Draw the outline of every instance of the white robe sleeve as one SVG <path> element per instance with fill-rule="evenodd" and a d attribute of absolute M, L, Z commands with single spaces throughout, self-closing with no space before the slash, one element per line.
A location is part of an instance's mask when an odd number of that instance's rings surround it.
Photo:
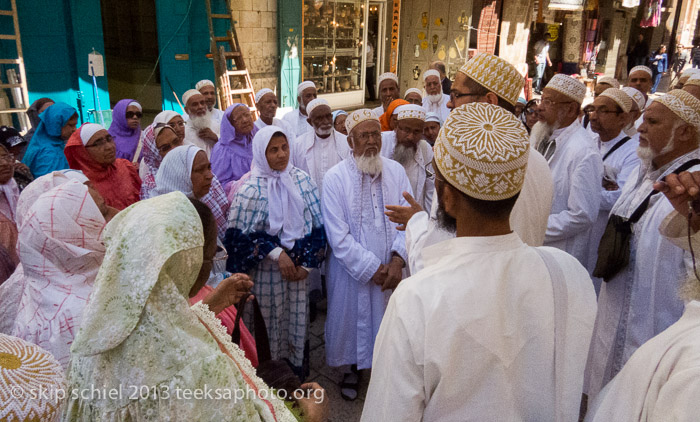
<path fill-rule="evenodd" d="M 694 367 L 673 374 L 663 385 L 660 390 L 652 412 L 650 412 L 645 420 L 656 421 L 693 422 L 698 420 L 700 413 L 700 375 L 700 368 Z"/>
<path fill-rule="evenodd" d="M 334 256 L 350 276 L 362 284 L 368 283 L 381 264 L 381 260 L 375 255 L 363 247 L 350 233 L 350 228 L 343 211 L 347 206 L 347 188 L 338 174 L 329 172 L 324 179 L 322 201 L 322 213 L 328 241 Z M 354 198 L 349 198 L 350 202 Z"/>
<path fill-rule="evenodd" d="M 569 196 L 567 202 L 567 209 L 556 214 L 550 214 L 546 234 L 546 243 L 565 239 L 590 229 L 591 225 L 596 221 L 600 207 L 601 197 L 601 183 L 603 171 L 602 160 L 599 154 L 589 153 L 577 165 L 571 177 L 571 185 L 569 189 Z"/>
<path fill-rule="evenodd" d="M 618 189 L 614 191 L 602 190 L 600 210 L 610 211 L 615 203 L 619 198 L 623 188 L 631 173 L 639 164 L 639 160 L 635 153 L 631 153 L 623 160 L 623 164 L 617 178 L 616 182 L 618 186 Z"/>
<path fill-rule="evenodd" d="M 399 202 L 398 206 L 406 207 L 410 206 L 403 196 L 403 192 L 407 192 L 413 195 L 412 189 L 408 177 L 402 167 L 399 173 L 398 182 Z M 405 231 L 398 231 L 394 239 L 391 250 L 401 256 L 401 257 L 407 265 L 409 261 L 406 246 L 406 235 Z"/>
<path fill-rule="evenodd" d="M 432 220 L 426 211 L 421 211 L 413 216 L 409 221 L 405 230 L 406 246 L 408 257 L 408 263 L 411 274 L 415 274 L 424 268 L 422 255 L 422 251 L 427 247 L 454 237 L 455 235 L 439 228 L 434 220 Z M 437 212 L 437 200 L 433 199 L 430 215 L 435 216 Z"/>

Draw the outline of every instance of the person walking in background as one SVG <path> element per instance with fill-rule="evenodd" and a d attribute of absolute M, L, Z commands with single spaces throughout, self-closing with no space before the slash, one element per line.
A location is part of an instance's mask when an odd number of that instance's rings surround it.
<path fill-rule="evenodd" d="M 693 48 L 691 49 L 691 53 L 692 67 L 695 68 L 700 68 L 700 41 L 699 39 L 695 39 L 693 44 Z"/>
<path fill-rule="evenodd" d="M 535 55 L 534 59 L 536 64 L 536 76 L 533 82 L 535 93 L 541 95 L 542 85 L 542 81 L 546 67 L 547 66 L 553 66 L 549 54 L 549 41 L 551 41 L 551 35 L 547 32 L 542 39 L 535 44 Z"/>
<path fill-rule="evenodd" d="M 643 34 L 638 34 L 637 42 L 628 50 L 627 56 L 628 56 L 627 69 L 628 75 L 632 68 L 639 65 L 646 65 L 646 59 L 649 53 L 649 47 L 644 38 Z"/>
<path fill-rule="evenodd" d="M 652 94 L 656 92 L 657 89 L 662 76 L 666 74 L 668 69 L 668 57 L 666 53 L 666 46 L 662 44 L 654 54 L 650 61 L 651 66 L 654 74 L 653 79 L 654 82 L 651 91 Z"/>
<path fill-rule="evenodd" d="M 368 92 L 368 101 L 372 102 L 376 101 L 375 86 L 375 51 L 372 39 L 374 35 L 370 33 L 370 37 L 368 39 L 366 53 L 366 88 Z"/>

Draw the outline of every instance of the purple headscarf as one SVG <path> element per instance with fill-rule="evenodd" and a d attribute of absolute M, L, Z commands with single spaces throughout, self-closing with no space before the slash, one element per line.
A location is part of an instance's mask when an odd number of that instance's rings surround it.
<path fill-rule="evenodd" d="M 127 107 L 136 100 L 131 99 L 122 99 L 114 107 L 112 113 L 112 122 L 108 130 L 109 134 L 113 137 L 116 147 L 116 154 L 117 158 L 121 158 L 132 161 L 140 138 L 141 132 L 140 124 L 136 129 L 129 128 L 126 116 Z"/>
<path fill-rule="evenodd" d="M 250 170 L 253 158 L 252 147 L 252 140 L 259 129 L 254 125 L 252 130 L 248 135 L 237 134 L 235 129 L 230 122 L 230 116 L 233 110 L 240 106 L 248 108 L 246 105 L 238 103 L 228 107 L 225 112 L 221 122 L 220 139 L 213 147 L 211 155 L 211 163 L 212 171 L 219 180 L 222 185 L 226 185 L 230 181 L 238 180 Z"/>

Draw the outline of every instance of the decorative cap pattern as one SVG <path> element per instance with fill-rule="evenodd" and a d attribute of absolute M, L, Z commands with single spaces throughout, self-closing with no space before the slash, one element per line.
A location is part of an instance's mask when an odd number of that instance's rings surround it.
<path fill-rule="evenodd" d="M 416 88 L 410 88 L 406 90 L 404 94 L 404 99 L 408 94 L 413 93 L 417 94 L 422 97 L 422 92 L 420 89 Z"/>
<path fill-rule="evenodd" d="M 355 126 L 365 121 L 373 120 L 379 123 L 379 119 L 377 115 L 373 111 L 369 109 L 358 109 L 349 114 L 345 122 L 346 129 L 349 135 Z"/>
<path fill-rule="evenodd" d="M 257 92 L 255 96 L 255 100 L 256 104 L 262 99 L 262 97 L 266 95 L 267 94 L 274 94 L 274 93 L 271 89 L 267 88 L 263 88 Z"/>
<path fill-rule="evenodd" d="M 599 97 L 607 97 L 611 99 L 621 108 L 623 112 L 627 113 L 631 110 L 633 105 L 633 101 L 631 97 L 623 91 L 619 89 L 613 88 L 609 88 L 599 95 Z"/>
<path fill-rule="evenodd" d="M 604 76 L 597 78 L 597 83 L 600 84 L 607 84 L 613 87 L 613 88 L 620 89 L 620 84 L 618 80 L 613 77 L 609 76 Z"/>
<path fill-rule="evenodd" d="M 330 106 L 328 102 L 328 101 L 322 98 L 317 98 L 307 103 L 306 108 L 307 116 L 311 116 L 312 113 L 314 109 L 320 106 L 324 105 L 329 107 L 330 110 Z"/>
<path fill-rule="evenodd" d="M 410 119 L 417 119 L 425 121 L 426 115 L 426 110 L 421 106 L 416 105 L 412 104 L 403 105 L 396 108 L 397 116 L 397 120 Z"/>
<path fill-rule="evenodd" d="M 470 197 L 491 201 L 503 200 L 515 196 L 522 188 L 530 151 L 528 134 L 523 124 L 511 113 L 498 106 L 485 103 L 471 103 L 456 108 L 449 114 L 436 140 L 434 149 L 436 165 L 447 182 Z"/>
<path fill-rule="evenodd" d="M 654 101 L 662 104 L 672 111 L 686 123 L 693 126 L 698 130 L 700 130 L 700 99 L 698 99 L 686 91 L 675 89 L 664 95 L 654 100 Z"/>
<path fill-rule="evenodd" d="M 298 85 L 297 90 L 298 96 L 301 96 L 302 92 L 307 89 L 310 88 L 316 88 L 315 82 L 311 81 L 303 81 Z"/>
<path fill-rule="evenodd" d="M 383 81 L 388 80 L 393 80 L 397 85 L 399 84 L 399 80 L 397 75 L 391 72 L 385 72 L 378 77 L 377 83 L 377 87 L 379 87 Z"/>
<path fill-rule="evenodd" d="M 204 87 L 206 86 L 210 86 L 214 88 L 215 88 L 215 84 L 210 80 L 206 79 L 202 79 L 204 80 L 201 80 L 195 85 L 195 89 L 199 90 Z"/>
<path fill-rule="evenodd" d="M 464 64 L 459 71 L 468 77 L 506 101 L 511 105 L 515 105 L 517 101 L 524 84 L 524 78 L 512 64 L 501 58 L 494 55 L 482 52 L 478 54 Z"/>
<path fill-rule="evenodd" d="M 585 98 L 586 92 L 586 86 L 578 80 L 570 76 L 563 74 L 556 74 L 548 83 L 545 88 L 554 90 L 566 96 L 576 102 L 581 104 Z"/>
<path fill-rule="evenodd" d="M 646 73 L 651 77 L 653 76 L 653 72 L 652 71 L 649 67 L 643 65 L 639 65 L 634 67 L 630 70 L 629 75 L 631 75 L 635 72 L 638 71 L 642 71 Z"/>
<path fill-rule="evenodd" d="M 626 94 L 637 104 L 639 111 L 643 111 L 646 105 L 646 100 L 644 96 L 640 91 L 635 88 L 631 87 L 625 87 L 620 89 Z"/>

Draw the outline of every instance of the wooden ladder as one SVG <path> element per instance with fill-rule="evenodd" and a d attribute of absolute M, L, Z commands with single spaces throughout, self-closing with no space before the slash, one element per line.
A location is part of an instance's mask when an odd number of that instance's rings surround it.
<path fill-rule="evenodd" d="M 0 10 L 0 16 L 11 16 L 13 20 L 14 30 L 14 34 L 0 34 L 0 40 L 14 40 L 16 44 L 17 58 L 0 58 L 0 65 L 7 65 L 6 70 L 7 83 L 3 82 L 2 74 L 0 77 L 0 89 L 6 89 L 10 91 L 12 100 L 15 106 L 11 108 L 9 104 L 0 106 L 0 114 L 18 114 L 18 118 L 21 128 L 21 132 L 25 132 L 29 127 L 29 123 L 26 113 L 29 106 L 28 93 L 25 68 L 20 38 L 19 26 L 16 3 L 16 0 L 10 0 L 11 10 Z"/>
<path fill-rule="evenodd" d="M 235 27 L 236 22 L 233 18 L 231 7 L 231 0 L 225 0 L 227 13 L 223 14 L 217 13 L 212 13 L 211 0 L 206 0 L 207 15 L 210 38 L 210 48 L 213 59 L 216 79 L 218 88 L 217 92 L 220 108 L 224 110 L 234 103 L 241 103 L 247 105 L 256 120 L 258 114 L 255 103 L 255 91 L 241 51 Z M 214 20 L 229 20 L 229 26 L 225 36 L 216 36 L 214 25 Z"/>

